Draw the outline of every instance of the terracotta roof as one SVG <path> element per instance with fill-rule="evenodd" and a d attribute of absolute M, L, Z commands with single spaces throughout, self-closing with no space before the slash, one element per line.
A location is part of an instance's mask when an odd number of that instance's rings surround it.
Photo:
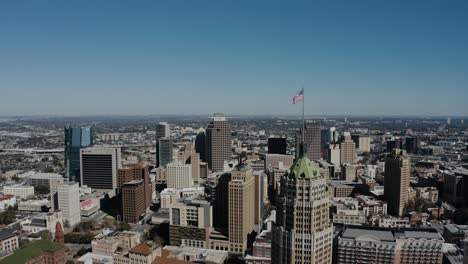
<path fill-rule="evenodd" d="M 151 255 L 153 251 L 151 245 L 150 245 L 146 243 L 142 243 L 130 249 L 129 252 L 131 253 L 148 256 L 149 255 Z"/>

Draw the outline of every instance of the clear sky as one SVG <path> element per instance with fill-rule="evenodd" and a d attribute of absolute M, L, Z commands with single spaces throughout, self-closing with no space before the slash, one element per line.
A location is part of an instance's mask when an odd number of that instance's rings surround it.
<path fill-rule="evenodd" d="M 229 0 L 104 1 L 100 0 L 2 0 L 0 4 L 0 115 L 37 114 L 72 115 L 119 114 L 210 114 L 217 111 L 232 114 L 294 114 L 300 112 L 300 106 L 291 105 L 292 96 L 305 85 L 306 114 L 386 115 L 468 115 L 468 1 L 456 0 L 368 0 L 319 0 L 315 1 Z"/>

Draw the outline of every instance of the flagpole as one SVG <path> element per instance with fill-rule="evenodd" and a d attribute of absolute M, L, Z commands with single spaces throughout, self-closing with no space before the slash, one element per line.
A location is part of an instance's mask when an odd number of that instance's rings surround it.
<path fill-rule="evenodd" d="M 302 144 L 304 144 L 305 140 L 305 116 L 304 112 L 305 106 L 305 95 L 304 86 L 302 86 L 303 95 L 302 106 Z"/>

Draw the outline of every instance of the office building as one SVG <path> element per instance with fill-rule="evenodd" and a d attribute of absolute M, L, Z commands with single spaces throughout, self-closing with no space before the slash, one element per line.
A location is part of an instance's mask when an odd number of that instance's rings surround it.
<path fill-rule="evenodd" d="M 120 193 L 124 185 L 128 182 L 135 180 L 143 180 L 143 184 L 144 186 L 143 190 L 145 199 L 145 210 L 151 206 L 153 188 L 150 179 L 147 165 L 139 164 L 129 164 L 124 167 L 118 170 L 118 178 L 117 187 Z"/>
<path fill-rule="evenodd" d="M 337 264 L 362 263 L 374 263 L 391 264 L 396 263 L 415 264 L 419 263 L 438 264 L 442 263 L 443 254 L 442 251 L 444 240 L 436 230 L 432 229 L 398 228 L 400 229 L 371 227 L 349 226 L 338 236 L 337 251 Z"/>
<path fill-rule="evenodd" d="M 269 168 L 280 168 L 284 167 L 288 168 L 292 165 L 294 160 L 294 156 L 293 155 L 273 154 L 266 154 L 265 157 L 265 170 Z"/>
<path fill-rule="evenodd" d="M 86 186 L 93 189 L 110 190 L 115 190 L 117 187 L 117 179 L 118 169 L 121 168 L 121 149 L 112 147 L 95 147 L 91 148 L 82 149 L 80 153 L 81 167 L 81 179 L 80 186 Z"/>
<path fill-rule="evenodd" d="M 227 229 L 229 224 L 229 199 L 228 195 L 229 191 L 229 183 L 231 180 L 232 176 L 230 172 L 225 172 L 220 175 L 216 178 L 212 184 L 212 193 L 211 191 L 212 202 L 211 200 L 214 210 L 214 226 L 219 228 L 223 228 Z"/>
<path fill-rule="evenodd" d="M 455 168 L 452 170 L 447 170 L 443 171 L 443 177 L 444 181 L 443 190 L 443 197 L 445 200 L 458 207 L 464 207 L 468 206 L 468 170 L 461 166 Z"/>
<path fill-rule="evenodd" d="M 340 144 L 340 163 L 342 164 L 347 163 L 351 163 L 351 164 L 355 163 L 356 155 L 356 149 L 355 142 L 352 140 L 351 135 L 349 132 L 344 132 L 343 140 Z"/>
<path fill-rule="evenodd" d="M 296 159 L 299 155 L 299 152 L 300 144 L 299 144 L 302 140 L 302 136 L 304 133 L 304 141 L 306 148 L 306 153 L 307 157 L 311 160 L 317 160 L 321 159 L 321 135 L 320 122 L 316 121 L 305 121 L 304 127 L 306 132 L 302 133 L 303 128 L 301 127 L 299 131 L 296 134 Z"/>
<path fill-rule="evenodd" d="M 408 201 L 408 194 L 410 175 L 410 161 L 406 154 L 404 150 L 396 149 L 392 153 L 387 156 L 385 164 L 384 193 L 384 197 L 388 204 L 388 213 L 396 215 L 403 216 L 404 212 L 404 208 Z"/>
<path fill-rule="evenodd" d="M 186 143 L 182 149 L 177 153 L 177 161 L 182 163 L 183 164 L 190 164 L 192 169 L 192 177 L 195 183 L 198 183 L 200 179 L 200 154 L 196 152 L 194 148 L 192 143 L 190 142 L 191 143 Z"/>
<path fill-rule="evenodd" d="M 93 129 L 90 127 L 78 127 L 64 126 L 65 138 L 64 142 L 65 146 L 64 156 L 65 170 L 65 177 L 72 181 L 76 182 L 80 182 L 80 167 L 81 169 L 80 160 L 80 150 L 83 148 L 89 147 L 94 144 L 94 140 Z"/>
<path fill-rule="evenodd" d="M 206 129 L 206 142 L 205 149 L 206 161 L 210 169 L 215 172 L 223 171 L 224 167 L 224 161 L 231 159 L 231 129 L 229 124 L 223 114 L 218 113 L 213 116 Z"/>
<path fill-rule="evenodd" d="M 348 182 L 356 181 L 357 179 L 357 165 L 346 163 L 342 165 L 341 168 L 342 179 Z"/>
<path fill-rule="evenodd" d="M 247 247 L 247 236 L 254 230 L 255 216 L 255 206 L 253 202 L 255 201 L 255 180 L 252 170 L 249 165 L 241 161 L 231 172 L 231 180 L 229 183 L 228 201 L 229 205 L 229 210 L 228 214 L 229 218 L 228 224 L 229 234 L 229 251 L 233 254 L 242 255 L 243 257 Z"/>
<path fill-rule="evenodd" d="M 195 151 L 200 154 L 200 158 L 202 161 L 206 161 L 206 153 L 205 149 L 206 145 L 206 137 L 205 132 L 201 132 L 196 136 L 195 141 Z"/>
<path fill-rule="evenodd" d="M 137 223 L 142 217 L 146 212 L 147 208 L 145 202 L 145 186 L 144 182 L 141 178 L 140 180 L 134 180 L 124 183 L 122 189 L 122 221 L 130 223 Z"/>
<path fill-rule="evenodd" d="M 22 199 L 27 199 L 33 196 L 34 196 L 34 187 L 20 184 L 14 184 L 16 185 L 4 186 L 2 191 L 4 195 L 5 194 L 9 194 L 13 195 Z"/>
<path fill-rule="evenodd" d="M 332 250 L 333 228 L 329 222 L 329 194 L 327 190 L 327 180 L 320 173 L 319 169 L 301 151 L 299 157 L 294 163 L 288 175 L 281 178 L 281 188 L 279 196 L 277 200 L 276 221 L 273 231 L 272 246 L 272 258 L 271 263 L 280 264 L 288 264 L 301 263 L 308 264 L 331 263 L 332 259 Z"/>
<path fill-rule="evenodd" d="M 160 145 L 160 139 L 167 138 L 171 138 L 170 131 L 170 125 L 166 122 L 160 122 L 160 123 L 156 125 L 156 167 L 164 166 L 166 164 L 171 162 L 172 160 L 172 141 L 171 144 L 170 157 L 170 161 L 168 161 L 164 164 L 161 164 Z M 163 153 L 162 157 L 167 159 L 168 158 L 167 154 L 167 145 L 163 147 L 165 147 L 165 153 Z"/>
<path fill-rule="evenodd" d="M 321 149 L 326 149 L 330 143 L 331 141 L 331 134 L 330 129 L 324 128 L 322 129 L 321 130 Z"/>
<path fill-rule="evenodd" d="M 177 189 L 188 188 L 193 187 L 192 168 L 191 164 L 185 164 L 178 162 L 174 162 L 166 165 L 166 170 L 167 184 L 167 188 L 172 188 Z"/>
<path fill-rule="evenodd" d="M 287 143 L 286 138 L 268 138 L 268 153 L 271 154 L 281 154 L 285 155 L 287 150 Z"/>
<path fill-rule="evenodd" d="M 19 248 L 18 236 L 12 232 L 12 230 L 6 228 L 1 230 L 0 231 L 0 252 L 8 253 L 12 253 L 13 252 L 18 248 Z"/>
<path fill-rule="evenodd" d="M 420 148 L 420 143 L 419 138 L 415 137 L 407 137 L 405 140 L 405 148 L 407 152 L 408 153 L 417 154 Z"/>
<path fill-rule="evenodd" d="M 173 141 L 171 138 L 165 137 L 167 138 L 163 138 L 159 139 L 158 144 L 158 167 L 162 167 L 165 166 L 170 163 L 173 162 Z"/>
<path fill-rule="evenodd" d="M 336 166 L 335 167 L 335 168 L 339 167 L 341 163 L 341 157 L 340 144 L 331 144 L 329 145 L 328 162 L 330 163 Z"/>
<path fill-rule="evenodd" d="M 70 183 L 68 184 L 64 184 L 58 187 L 57 192 L 58 190 L 58 202 L 59 208 L 62 212 L 63 222 L 65 227 L 71 227 L 77 224 L 81 221 L 80 206 L 80 202 L 79 183 Z"/>
<path fill-rule="evenodd" d="M 355 142 L 357 150 L 363 153 L 368 152 L 370 152 L 370 146 L 371 148 L 370 141 L 370 137 L 368 136 L 357 135 L 353 135 L 351 139 Z"/>
<path fill-rule="evenodd" d="M 52 181 L 56 181 L 60 183 L 64 183 L 64 178 L 62 175 L 54 173 L 35 173 L 35 174 L 27 178 L 26 181 L 29 185 L 34 186 L 42 185 L 44 186 L 48 186 L 50 185 Z"/>

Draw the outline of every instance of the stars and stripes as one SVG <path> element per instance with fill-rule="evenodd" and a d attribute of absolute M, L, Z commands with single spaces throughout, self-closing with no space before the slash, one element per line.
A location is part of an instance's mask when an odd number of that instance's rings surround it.
<path fill-rule="evenodd" d="M 295 104 L 299 102 L 303 101 L 304 97 L 304 89 L 301 89 L 293 98 L 293 104 Z"/>

